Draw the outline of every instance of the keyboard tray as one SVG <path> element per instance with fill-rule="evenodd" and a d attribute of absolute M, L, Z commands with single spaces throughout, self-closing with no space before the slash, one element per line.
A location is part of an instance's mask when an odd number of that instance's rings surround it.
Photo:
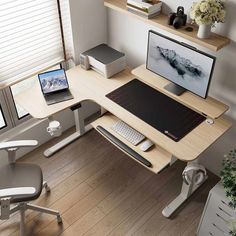
<path fill-rule="evenodd" d="M 119 120 L 119 119 L 113 115 L 109 113 L 107 113 L 90 124 L 96 129 L 96 127 L 100 125 L 117 138 L 136 152 L 140 155 L 142 156 L 149 161 L 152 165 L 152 167 L 148 167 L 135 159 L 131 156 L 130 157 L 134 159 L 138 163 L 142 165 L 149 170 L 156 174 L 163 170 L 165 168 L 169 166 L 171 161 L 172 155 L 172 154 L 166 151 L 162 148 L 159 145 L 155 144 L 155 147 L 150 150 L 146 152 L 141 151 L 140 148 L 140 144 L 136 146 L 133 145 L 129 143 L 129 142 L 114 131 L 112 130 L 111 126 Z M 120 149 L 122 151 L 129 156 L 127 153 Z"/>
<path fill-rule="evenodd" d="M 158 91 L 142 82 L 136 79 L 134 79 L 121 87 L 105 96 L 107 97 L 119 105 L 144 121 L 150 125 L 176 142 L 182 139 L 186 135 L 190 132 L 201 123 L 205 120 L 205 117 L 167 96 Z"/>

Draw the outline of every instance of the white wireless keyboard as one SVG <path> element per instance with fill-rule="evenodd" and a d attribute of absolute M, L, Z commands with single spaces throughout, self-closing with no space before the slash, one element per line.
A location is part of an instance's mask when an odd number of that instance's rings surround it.
<path fill-rule="evenodd" d="M 113 130 L 124 138 L 131 143 L 136 146 L 137 145 L 146 138 L 145 137 L 145 136 L 140 133 L 128 125 L 124 122 L 120 120 L 117 122 L 111 127 L 112 129 Z"/>

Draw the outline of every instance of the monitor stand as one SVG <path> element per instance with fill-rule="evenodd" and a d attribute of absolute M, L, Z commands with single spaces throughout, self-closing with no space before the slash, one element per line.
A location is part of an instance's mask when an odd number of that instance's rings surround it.
<path fill-rule="evenodd" d="M 173 83 L 170 83 L 168 84 L 163 88 L 170 92 L 178 96 L 182 95 L 185 91 L 188 91 L 182 87 L 178 85 Z"/>

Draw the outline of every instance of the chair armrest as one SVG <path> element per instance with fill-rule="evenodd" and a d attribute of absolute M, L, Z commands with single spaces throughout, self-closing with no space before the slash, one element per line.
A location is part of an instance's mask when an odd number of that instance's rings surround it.
<path fill-rule="evenodd" d="M 34 140 L 22 140 L 18 141 L 14 141 L 4 142 L 0 143 L 0 150 L 6 150 L 14 148 L 18 149 L 19 148 L 26 147 L 30 147 L 38 145 L 38 141 Z"/>
<path fill-rule="evenodd" d="M 18 188 L 11 188 L 1 189 L 0 192 L 0 199 L 3 198 L 11 197 L 15 197 L 25 195 L 30 195 L 35 193 L 36 189 L 33 187 L 20 187 Z"/>

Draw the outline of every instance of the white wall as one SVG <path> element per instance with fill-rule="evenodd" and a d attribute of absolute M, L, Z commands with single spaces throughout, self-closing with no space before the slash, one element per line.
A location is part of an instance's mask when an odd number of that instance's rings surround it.
<path fill-rule="evenodd" d="M 181 38 L 166 32 L 165 31 L 149 25 L 135 18 L 110 9 L 108 9 L 108 41 L 111 46 L 126 53 L 129 66 L 133 68 L 145 63 L 146 57 L 147 38 L 148 30 L 152 29 L 171 37 L 186 43 L 191 44 L 199 49 L 216 56 L 217 57 L 217 61 L 215 70 L 210 89 L 210 95 L 215 97 L 224 102 L 230 106 L 230 110 L 227 114 L 228 116 L 233 122 L 234 127 L 224 136 L 205 152 L 201 155 L 202 161 L 206 167 L 216 173 L 218 173 L 221 167 L 221 162 L 224 154 L 228 152 L 231 148 L 236 147 L 236 97 L 236 30 L 236 0 L 229 0 L 227 3 L 227 23 L 218 25 L 216 31 L 226 35 L 231 38 L 232 43 L 228 46 L 216 53 L 194 44 Z M 176 10 L 177 6 L 182 5 L 187 9 L 191 6 L 192 1 L 186 0 L 163 0 L 166 4 L 165 11 Z"/>
<path fill-rule="evenodd" d="M 103 4 L 103 0 L 85 0 L 87 1 L 81 0 L 69 0 L 70 6 L 71 24 L 73 41 L 75 65 L 79 65 L 79 57 L 80 53 L 89 49 L 99 44 L 107 42 L 107 17 L 106 10 Z M 84 104 L 90 112 L 88 113 L 90 114 L 99 110 L 100 108 L 98 105 L 88 101 Z"/>
<path fill-rule="evenodd" d="M 70 9 L 72 25 L 73 39 L 74 43 L 75 55 L 75 60 L 76 64 L 79 64 L 79 54 L 84 51 L 89 49 L 92 47 L 96 46 L 101 43 L 107 43 L 107 25 L 106 10 L 103 4 L 103 0 L 69 0 L 70 4 Z"/>

